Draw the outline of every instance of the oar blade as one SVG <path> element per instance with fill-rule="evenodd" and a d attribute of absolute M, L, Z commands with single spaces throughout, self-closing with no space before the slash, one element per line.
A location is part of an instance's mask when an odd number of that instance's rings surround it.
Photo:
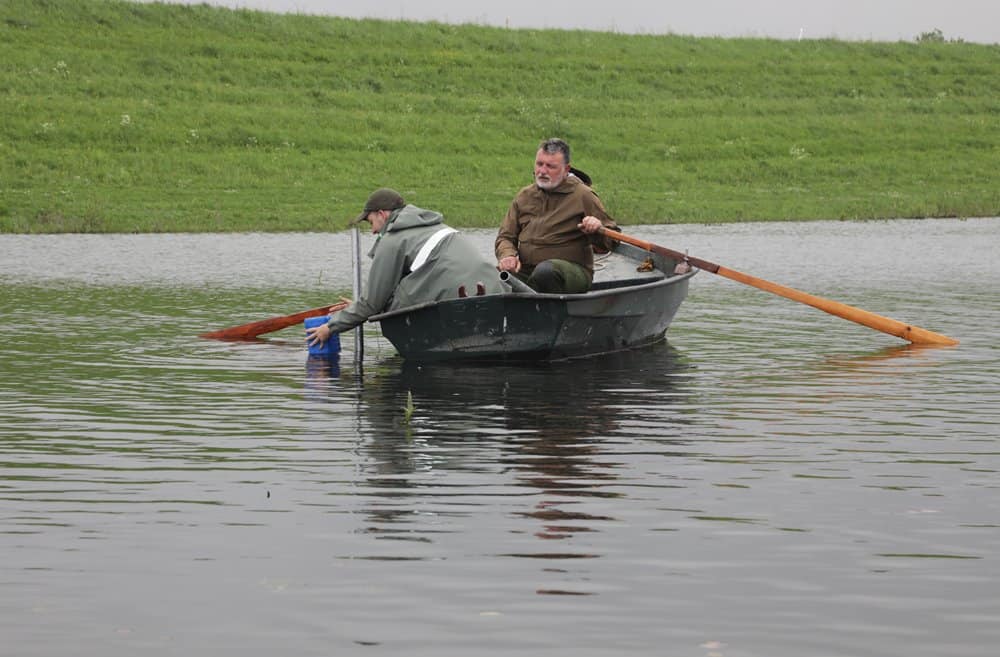
<path fill-rule="evenodd" d="M 715 273 L 726 278 L 808 305 L 833 315 L 903 339 L 915 344 L 934 345 L 956 345 L 958 341 L 946 336 L 840 302 L 809 294 L 793 288 L 762 279 L 725 267 L 719 266 Z"/>
<path fill-rule="evenodd" d="M 231 340 L 235 341 L 242 340 L 252 340 L 261 335 L 284 329 L 301 322 L 308 318 L 322 316 L 342 309 L 348 305 L 347 300 L 336 304 L 315 308 L 284 316 L 275 317 L 246 324 L 201 334 L 199 337 L 208 339 Z"/>

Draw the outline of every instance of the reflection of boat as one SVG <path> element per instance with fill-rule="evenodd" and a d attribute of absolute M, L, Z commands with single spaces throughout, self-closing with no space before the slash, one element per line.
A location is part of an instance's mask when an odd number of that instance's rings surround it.
<path fill-rule="evenodd" d="M 380 322 L 382 333 L 404 358 L 412 360 L 486 359 L 550 360 L 614 352 L 661 341 L 688 290 L 688 282 L 695 270 L 675 275 L 676 261 L 621 243 L 596 277 L 592 290 L 585 294 L 538 294 L 510 279 L 515 285 L 509 293 L 468 297 L 428 303 L 373 316 L 371 320 Z"/>
<path fill-rule="evenodd" d="M 367 370 L 358 382 L 357 458 L 353 481 L 367 521 L 365 532 L 375 538 L 397 540 L 398 558 L 427 559 L 423 544 L 436 543 L 484 509 L 497 509 L 497 496 L 504 498 L 506 522 L 517 547 L 501 551 L 502 557 L 541 560 L 550 572 L 573 572 L 571 562 L 603 556 L 590 539 L 575 543 L 573 536 L 618 531 L 621 522 L 608 500 L 622 496 L 644 461 L 650 458 L 697 459 L 697 447 L 692 445 L 698 405 L 691 403 L 697 372 L 668 342 L 655 345 L 582 359 L 530 362 L 407 362 L 394 355 Z M 585 574 L 571 584 L 549 582 L 535 589 L 541 594 L 588 594 Z M 543 543 L 522 540 L 532 534 Z M 339 388 L 352 383 L 341 379 Z"/>
<path fill-rule="evenodd" d="M 510 458 L 532 471 L 548 462 L 570 474 L 586 464 L 563 457 L 595 451 L 607 452 L 613 444 L 632 444 L 634 437 L 650 443 L 670 445 L 671 451 L 681 451 L 691 439 L 693 381 L 697 375 L 685 358 L 667 342 L 654 345 L 581 359 L 529 362 L 458 362 L 454 361 L 422 362 L 403 361 L 396 355 L 366 371 L 359 398 L 371 446 L 391 445 L 412 457 L 414 446 L 429 440 L 436 450 L 434 457 L 452 462 L 478 458 L 467 449 L 492 447 L 518 454 Z M 491 455 L 490 462 L 504 460 Z M 340 380 L 339 387 L 350 383 Z"/>

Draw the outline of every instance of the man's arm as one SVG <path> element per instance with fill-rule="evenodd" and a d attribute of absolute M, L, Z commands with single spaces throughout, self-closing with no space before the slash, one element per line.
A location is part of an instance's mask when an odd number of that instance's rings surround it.
<path fill-rule="evenodd" d="M 518 238 L 519 234 L 518 211 L 516 201 L 510 206 L 501 224 L 495 243 L 495 253 L 498 263 L 508 258 L 517 258 L 518 254 Z"/>
<path fill-rule="evenodd" d="M 606 253 L 610 251 L 616 246 L 616 242 L 596 233 L 602 227 L 615 231 L 620 231 L 618 224 L 607 212 L 599 198 L 593 191 L 588 189 L 587 199 L 584 204 L 588 214 L 581 223 L 581 229 L 590 236 L 591 243 L 595 251 L 599 253 Z"/>
<path fill-rule="evenodd" d="M 402 247 L 402 240 L 390 233 L 381 238 L 374 255 L 365 292 L 346 308 L 333 316 L 327 325 L 334 334 L 349 330 L 365 322 L 368 318 L 385 310 L 389 303 L 399 282 L 402 278 L 405 265 L 405 252 Z"/>

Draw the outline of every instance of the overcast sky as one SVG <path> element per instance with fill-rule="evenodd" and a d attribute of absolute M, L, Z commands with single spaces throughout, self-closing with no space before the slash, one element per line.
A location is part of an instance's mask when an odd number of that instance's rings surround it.
<path fill-rule="evenodd" d="M 229 7 L 362 18 L 378 18 L 467 23 L 515 28 L 583 29 L 629 33 L 662 34 L 670 33 L 701 36 L 771 37 L 785 39 L 833 37 L 847 40 L 912 41 L 920 34 L 938 29 L 947 38 L 982 43 L 1000 43 L 1000 0 L 693 0 L 613 0 L 606 2 L 590 0 L 207 0 L 209 4 Z M 205 0 L 169 0 L 197 5 Z"/>

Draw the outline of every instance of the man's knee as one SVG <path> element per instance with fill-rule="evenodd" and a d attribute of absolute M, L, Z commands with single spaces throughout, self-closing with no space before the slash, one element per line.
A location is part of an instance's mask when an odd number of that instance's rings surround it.
<path fill-rule="evenodd" d="M 547 260 L 538 264 L 533 271 L 527 282 L 529 286 L 542 293 L 562 294 L 567 293 L 582 293 L 588 291 L 590 287 L 590 278 L 586 269 L 579 265 L 567 261 L 557 260 Z"/>
<path fill-rule="evenodd" d="M 532 272 L 527 282 L 529 286 L 541 293 L 562 293 L 564 286 L 564 280 L 561 273 L 554 266 L 552 261 L 547 260 L 538 264 Z"/>

